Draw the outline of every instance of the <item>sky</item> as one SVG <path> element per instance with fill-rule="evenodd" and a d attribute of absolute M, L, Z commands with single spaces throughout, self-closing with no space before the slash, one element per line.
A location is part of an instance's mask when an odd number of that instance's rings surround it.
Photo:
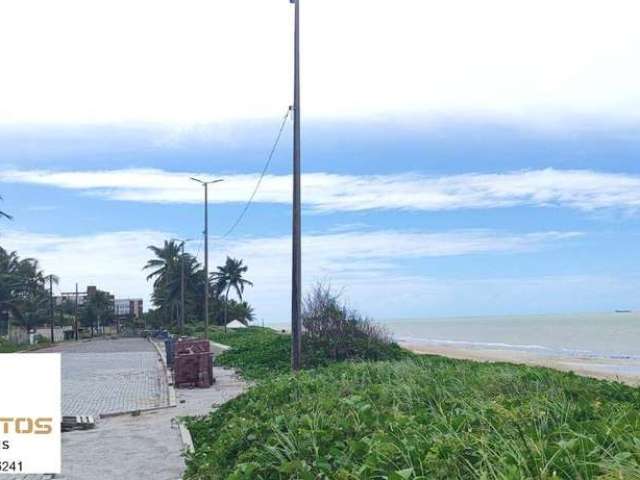
<path fill-rule="evenodd" d="M 302 0 L 303 283 L 306 290 L 317 282 L 330 283 L 353 306 L 377 320 L 448 316 L 577 313 L 639 308 L 640 274 L 640 80 L 638 4 L 632 1 L 475 1 Z M 229 232 L 255 187 L 292 98 L 292 5 L 286 0 L 205 1 L 27 0 L 0 3 L 0 182 L 1 208 L 15 218 L 0 222 L 0 247 L 38 258 L 44 270 L 60 275 L 60 291 L 94 284 L 119 296 L 149 298 L 150 288 L 142 268 L 151 255 L 147 248 L 172 238 L 189 240 L 186 248 L 202 260 L 202 189 L 188 177 L 224 178 L 210 189 L 210 262 L 215 268 L 228 255 L 244 259 L 254 286 L 245 293 L 260 322 L 284 323 L 290 320 L 291 194 L 291 122 L 287 120 L 282 138 L 253 203 L 237 227 Z"/>

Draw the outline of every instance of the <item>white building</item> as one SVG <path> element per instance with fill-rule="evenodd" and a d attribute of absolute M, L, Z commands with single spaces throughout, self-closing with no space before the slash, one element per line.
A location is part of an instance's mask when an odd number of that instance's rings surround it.
<path fill-rule="evenodd" d="M 143 299 L 115 299 L 114 304 L 114 312 L 116 316 L 124 316 L 138 318 L 142 316 L 143 310 Z"/>
<path fill-rule="evenodd" d="M 76 297 L 75 291 L 71 293 L 63 293 L 59 296 L 54 297 L 56 306 L 59 306 L 66 302 L 70 302 L 75 305 Z M 88 295 L 84 292 L 80 292 L 77 294 L 78 306 L 83 306 L 85 303 Z"/>

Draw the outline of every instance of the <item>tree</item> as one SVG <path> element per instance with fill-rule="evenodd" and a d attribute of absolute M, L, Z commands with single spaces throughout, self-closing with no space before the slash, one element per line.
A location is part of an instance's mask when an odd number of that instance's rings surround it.
<path fill-rule="evenodd" d="M 46 278 L 44 273 L 41 269 L 37 260 L 30 258 L 21 259 L 16 252 L 8 252 L 0 247 L 0 313 L 10 315 L 23 323 L 27 330 L 35 325 L 47 323 L 50 319 L 49 308 L 49 296 L 45 284 Z"/>
<path fill-rule="evenodd" d="M 41 269 L 37 260 L 30 258 L 18 260 L 16 269 L 14 273 L 15 279 L 14 284 L 16 288 L 14 293 L 17 298 L 20 312 L 20 317 L 23 321 L 25 327 L 28 331 L 35 325 L 45 322 L 47 318 L 48 304 L 48 296 L 45 286 L 45 277 L 44 273 Z"/>
<path fill-rule="evenodd" d="M 253 307 L 245 301 L 240 302 L 236 302 L 232 300 L 228 308 L 231 310 L 231 314 L 233 318 L 247 325 L 248 323 L 253 322 L 255 318 L 254 311 Z"/>
<path fill-rule="evenodd" d="M 242 322 L 251 322 L 254 316 L 252 307 L 242 299 L 245 286 L 254 284 L 242 277 L 248 269 L 241 260 L 228 258 L 225 264 L 207 278 L 201 265 L 194 256 L 182 250 L 182 244 L 174 240 L 167 240 L 160 246 L 148 246 L 155 256 L 142 269 L 150 271 L 146 280 L 153 280 L 152 302 L 156 309 L 148 318 L 153 320 L 155 325 L 160 323 L 167 328 L 171 323 L 180 327 L 178 320 L 180 318 L 182 274 L 184 268 L 184 318 L 187 323 L 198 323 L 203 315 L 205 282 L 209 282 L 209 292 L 210 318 L 218 324 L 226 324 L 230 314 Z M 232 288 L 237 294 L 239 302 L 228 299 Z"/>
<path fill-rule="evenodd" d="M 204 283 L 206 279 L 202 267 L 194 256 L 186 252 L 182 253 L 182 244 L 172 240 L 164 242 L 163 247 L 152 246 L 148 248 L 155 253 L 155 258 L 148 261 L 144 269 L 153 271 L 147 276 L 148 280 L 154 279 L 152 301 L 160 313 L 164 315 L 165 327 L 170 320 L 177 324 L 181 307 L 181 293 L 182 271 L 184 266 L 185 310 L 185 321 L 190 319 L 196 320 L 202 317 L 204 298 Z M 158 319 L 157 314 L 154 319 Z"/>
<path fill-rule="evenodd" d="M 153 304 L 161 308 L 164 312 L 167 320 L 176 315 L 179 307 L 180 299 L 179 291 L 180 271 L 181 245 L 174 240 L 165 240 L 162 247 L 153 246 L 153 245 L 147 247 L 154 253 L 156 258 L 149 260 L 142 270 L 154 270 L 146 276 L 147 281 L 154 279 L 152 300 Z"/>
<path fill-rule="evenodd" d="M 224 318 L 225 329 L 228 322 L 228 314 L 229 294 L 232 287 L 235 290 L 240 301 L 242 301 L 245 286 L 253 286 L 253 283 L 243 278 L 243 274 L 247 273 L 248 267 L 243 264 L 243 260 L 227 257 L 225 265 L 217 267 L 217 271 L 212 274 L 211 277 L 215 284 L 219 293 L 225 292 L 225 305 L 224 309 L 225 313 Z"/>
<path fill-rule="evenodd" d="M 0 218 L 12 219 L 12 216 L 3 211 L 0 211 Z M 3 199 L 1 195 L 0 198 L 1 201 Z"/>
<path fill-rule="evenodd" d="M 112 318 L 114 306 L 113 297 L 104 291 L 98 290 L 96 292 L 88 297 L 87 305 L 86 306 L 87 314 L 91 327 L 91 337 L 94 333 L 94 319 L 97 324 L 98 333 L 100 330 L 100 326 Z"/>

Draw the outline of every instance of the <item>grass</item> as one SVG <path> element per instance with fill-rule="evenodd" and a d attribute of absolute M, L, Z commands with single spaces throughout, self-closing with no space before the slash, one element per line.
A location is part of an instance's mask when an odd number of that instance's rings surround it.
<path fill-rule="evenodd" d="M 227 334 L 216 332 L 211 338 L 238 348 L 219 358 L 226 365 L 238 367 L 251 378 L 260 378 L 256 386 L 203 419 L 193 419 L 189 425 L 197 449 L 188 461 L 188 479 L 428 479 L 640 479 L 640 390 L 612 382 L 599 381 L 547 369 L 506 364 L 485 364 L 435 357 L 407 355 L 407 359 L 382 362 L 341 363 L 302 372 L 296 376 L 288 374 L 288 336 L 252 329 Z"/>
<path fill-rule="evenodd" d="M 259 380 L 270 378 L 275 375 L 289 373 L 291 366 L 291 338 L 289 334 L 283 334 L 268 328 L 254 327 L 236 330 L 228 329 L 226 334 L 222 328 L 210 331 L 209 337 L 212 341 L 230 346 L 231 350 L 216 358 L 216 364 L 238 369 L 246 379 Z M 379 348 L 376 359 L 390 359 L 397 360 L 413 355 L 394 344 Z M 315 368 L 328 365 L 330 362 L 322 355 L 308 355 L 310 349 L 307 348 L 305 358 L 307 368 Z"/>
<path fill-rule="evenodd" d="M 1 338 L 0 339 L 0 353 L 14 353 L 20 350 L 20 347 L 8 341 Z"/>
<path fill-rule="evenodd" d="M 25 352 L 32 351 L 48 347 L 50 344 L 50 340 L 45 337 L 40 337 L 35 345 L 25 344 L 15 344 L 4 339 L 0 338 L 0 353 L 8 353 Z"/>
<path fill-rule="evenodd" d="M 217 329 L 210 331 L 209 336 L 212 341 L 229 346 L 233 349 L 215 358 L 216 365 L 226 366 L 239 370 L 245 378 L 254 380 L 268 378 L 278 374 L 287 373 L 290 368 L 291 339 L 289 335 L 283 335 L 269 328 L 249 327 L 251 328 L 234 330 L 228 329 L 226 334 L 223 329 Z"/>

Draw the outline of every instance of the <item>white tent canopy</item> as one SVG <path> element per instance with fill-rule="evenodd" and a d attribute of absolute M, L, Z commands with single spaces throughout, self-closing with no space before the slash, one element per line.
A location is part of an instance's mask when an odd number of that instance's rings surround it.
<path fill-rule="evenodd" d="M 227 324 L 227 328 L 235 329 L 242 328 L 248 328 L 244 324 L 237 320 L 233 320 Z"/>

